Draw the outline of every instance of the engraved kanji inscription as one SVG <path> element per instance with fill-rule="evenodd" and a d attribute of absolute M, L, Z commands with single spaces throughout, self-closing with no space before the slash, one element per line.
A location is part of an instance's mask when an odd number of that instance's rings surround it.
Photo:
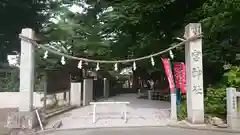
<path fill-rule="evenodd" d="M 201 28 L 199 24 L 198 26 L 192 27 L 191 26 L 191 30 L 195 36 L 201 34 Z"/>
<path fill-rule="evenodd" d="M 195 67 L 197 68 L 192 68 L 192 76 L 193 78 L 198 77 L 196 78 L 200 79 L 200 77 L 202 74 L 202 69 L 201 71 L 199 67 Z"/>
<path fill-rule="evenodd" d="M 203 93 L 203 88 L 199 85 L 194 85 L 192 89 L 192 90 L 194 93 L 202 95 Z"/>
<path fill-rule="evenodd" d="M 232 107 L 233 105 L 232 109 L 235 110 L 236 108 L 236 99 L 234 95 L 232 98 Z"/>
<path fill-rule="evenodd" d="M 200 61 L 201 57 L 201 51 L 194 50 L 192 53 L 192 58 L 194 62 L 196 62 Z"/>

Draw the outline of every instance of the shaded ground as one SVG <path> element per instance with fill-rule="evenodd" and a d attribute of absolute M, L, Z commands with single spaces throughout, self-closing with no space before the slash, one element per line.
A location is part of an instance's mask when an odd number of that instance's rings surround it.
<path fill-rule="evenodd" d="M 199 130 L 182 129 L 166 127 L 143 127 L 139 128 L 109 128 L 93 129 L 77 130 L 59 131 L 49 134 L 43 134 L 46 135 L 239 135 L 239 133 L 231 133 L 219 132 L 215 132 Z"/>
<path fill-rule="evenodd" d="M 118 127 L 141 126 L 163 126 L 168 124 L 170 115 L 170 103 L 163 101 L 155 101 L 144 99 L 139 99 L 137 94 L 125 94 L 110 98 L 103 101 L 127 101 L 131 103 L 127 108 L 128 116 L 128 120 L 126 124 L 122 118 L 121 112 L 124 106 L 120 105 L 101 105 L 97 107 L 97 120 L 95 124 L 92 123 L 92 106 L 87 106 L 80 108 L 75 109 L 50 119 L 49 124 L 45 128 L 51 128 L 53 124 L 62 119 L 62 124 L 61 128 L 64 129 L 82 128 L 101 127 Z"/>
<path fill-rule="evenodd" d="M 7 117 L 10 112 L 15 112 L 19 109 L 15 108 L 0 108 L 0 135 L 4 134 L 8 132 L 8 130 L 9 129 L 5 128 L 5 126 L 7 123 Z"/>

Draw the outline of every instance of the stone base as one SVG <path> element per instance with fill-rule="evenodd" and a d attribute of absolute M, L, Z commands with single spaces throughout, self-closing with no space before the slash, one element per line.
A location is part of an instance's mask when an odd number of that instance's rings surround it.
<path fill-rule="evenodd" d="M 11 129 L 32 129 L 36 127 L 38 123 L 37 115 L 36 115 L 35 111 L 31 112 L 13 112 L 8 115 L 8 118 L 6 127 L 10 128 Z"/>
<path fill-rule="evenodd" d="M 204 110 L 192 110 L 191 109 L 192 113 L 191 112 L 192 116 L 188 116 L 188 122 L 190 122 L 192 124 L 204 124 Z"/>
<path fill-rule="evenodd" d="M 232 116 L 228 115 L 227 118 L 227 124 L 228 124 L 230 128 L 235 129 L 240 129 L 240 116 Z"/>

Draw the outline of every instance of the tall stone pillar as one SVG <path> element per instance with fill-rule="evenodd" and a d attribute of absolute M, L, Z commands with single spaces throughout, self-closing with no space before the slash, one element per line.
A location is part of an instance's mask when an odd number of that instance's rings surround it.
<path fill-rule="evenodd" d="M 33 107 L 33 98 L 34 86 L 34 82 L 35 76 L 34 78 L 35 60 L 35 48 L 33 44 L 27 40 L 21 39 L 21 47 L 20 66 L 20 88 L 21 98 L 19 102 L 20 102 L 19 111 L 32 111 Z M 35 34 L 33 30 L 29 28 L 24 28 L 26 29 L 22 29 L 21 35 L 34 40 Z"/>
<path fill-rule="evenodd" d="M 35 76 L 34 78 L 35 60 L 35 45 L 31 42 L 28 40 L 31 39 L 34 39 L 35 35 L 33 30 L 29 28 L 24 28 L 26 29 L 22 29 L 22 31 L 20 35 L 26 37 L 30 39 L 25 39 L 21 39 L 20 70 L 20 94 L 21 96 L 19 102 L 19 112 L 11 113 L 9 113 L 7 123 L 7 127 L 11 129 L 12 133 L 10 134 L 15 134 L 13 133 L 19 134 L 20 132 L 24 132 L 35 127 L 37 123 L 37 119 L 35 111 L 33 111 L 33 98 L 34 86 L 34 82 Z"/>
<path fill-rule="evenodd" d="M 89 79 L 84 79 L 83 84 L 83 106 L 89 105 L 89 104 L 93 99 L 93 79 L 87 78 Z"/>
<path fill-rule="evenodd" d="M 204 104 L 203 83 L 203 75 L 202 54 L 202 38 L 198 38 L 198 39 L 190 41 L 191 42 L 186 43 L 185 48 L 185 54 L 186 72 L 186 76 L 187 82 L 186 86 L 187 94 L 187 106 L 188 120 L 193 124 L 203 124 L 204 122 Z M 201 24 L 199 23 L 189 23 L 185 28 L 185 38 L 188 38 L 201 34 Z"/>

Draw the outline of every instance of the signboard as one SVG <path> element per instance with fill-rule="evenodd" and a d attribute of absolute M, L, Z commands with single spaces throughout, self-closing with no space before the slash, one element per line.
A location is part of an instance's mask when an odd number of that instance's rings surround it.
<path fill-rule="evenodd" d="M 169 84 L 170 92 L 173 93 L 175 92 L 174 85 L 174 81 L 172 72 L 170 63 L 168 59 L 164 58 L 162 58 L 163 65 L 165 70 L 165 73 L 167 77 Z"/>

